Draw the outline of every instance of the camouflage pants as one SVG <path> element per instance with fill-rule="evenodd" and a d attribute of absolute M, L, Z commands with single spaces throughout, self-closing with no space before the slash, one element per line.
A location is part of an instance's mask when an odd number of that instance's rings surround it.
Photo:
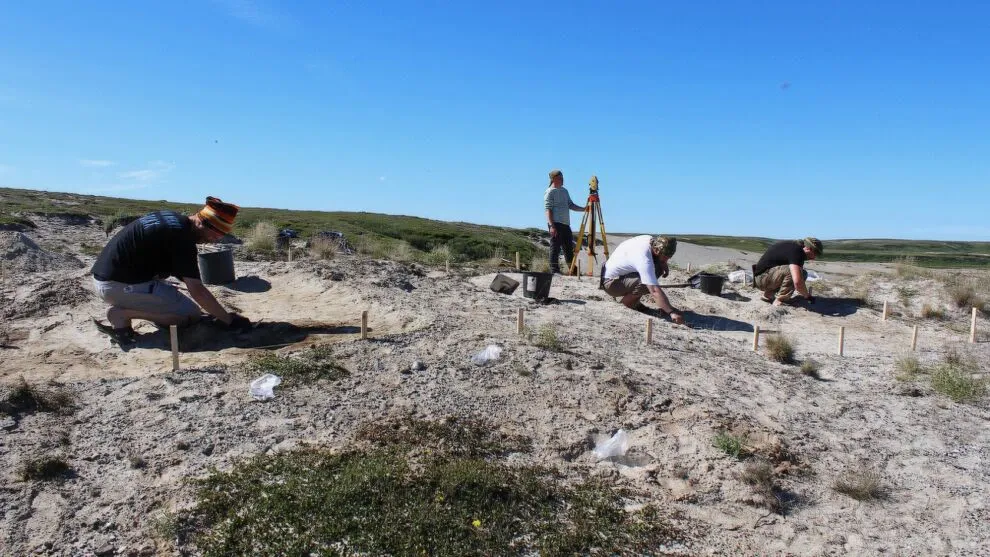
<path fill-rule="evenodd" d="M 775 298 L 783 302 L 787 302 L 791 297 L 795 290 L 795 286 L 789 265 L 781 265 L 769 269 L 754 278 L 754 286 L 762 291 L 764 300 L 771 300 Z M 802 269 L 802 276 L 806 278 L 807 272 Z"/>

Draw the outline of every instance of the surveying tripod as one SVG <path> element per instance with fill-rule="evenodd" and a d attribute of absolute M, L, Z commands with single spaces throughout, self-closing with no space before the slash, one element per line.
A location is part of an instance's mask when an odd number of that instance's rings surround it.
<path fill-rule="evenodd" d="M 609 256 L 609 251 L 604 221 L 601 210 L 598 192 L 599 183 L 597 176 L 593 176 L 589 182 L 589 195 L 582 219 L 572 260 L 568 274 L 577 275 L 578 260 L 584 239 L 586 224 L 588 228 L 588 257 L 587 276 L 593 276 L 596 264 L 595 242 L 596 222 L 600 224 L 604 255 L 606 260 Z"/>

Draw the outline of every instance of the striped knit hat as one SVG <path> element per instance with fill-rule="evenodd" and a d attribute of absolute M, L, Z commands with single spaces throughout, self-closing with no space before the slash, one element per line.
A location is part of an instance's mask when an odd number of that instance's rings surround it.
<path fill-rule="evenodd" d="M 224 202 L 218 198 L 210 196 L 206 200 L 206 206 L 198 212 L 198 215 L 207 226 L 217 232 L 224 234 L 229 234 L 232 230 L 234 221 L 239 208 L 238 206 Z"/>

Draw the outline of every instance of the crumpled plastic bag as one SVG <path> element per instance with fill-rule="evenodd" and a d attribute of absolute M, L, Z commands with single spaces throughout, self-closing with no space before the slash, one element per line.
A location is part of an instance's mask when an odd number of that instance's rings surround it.
<path fill-rule="evenodd" d="M 489 345 L 482 351 L 472 357 L 471 360 L 475 365 L 484 365 L 499 358 L 502 351 L 502 348 L 496 345 Z"/>
<path fill-rule="evenodd" d="M 629 441 L 627 433 L 623 429 L 619 429 L 610 439 L 599 442 L 593 450 L 598 460 L 602 460 L 614 457 L 624 456 L 629 448 Z"/>
<path fill-rule="evenodd" d="M 281 377 L 270 373 L 267 373 L 262 376 L 252 381 L 249 388 L 250 395 L 256 400 L 267 400 L 275 397 L 273 388 L 281 383 Z"/>
<path fill-rule="evenodd" d="M 743 270 L 736 270 L 736 271 L 729 272 L 727 276 L 730 283 L 753 283 L 753 277 L 751 272 Z"/>

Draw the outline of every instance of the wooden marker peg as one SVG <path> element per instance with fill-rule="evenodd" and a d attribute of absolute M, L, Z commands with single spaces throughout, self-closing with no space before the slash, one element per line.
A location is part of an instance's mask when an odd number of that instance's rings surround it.
<path fill-rule="evenodd" d="M 687 271 L 690 275 L 692 269 L 692 265 L 691 262 L 688 262 L 687 267 Z"/>
<path fill-rule="evenodd" d="M 917 345 L 918 330 L 918 326 L 916 324 L 913 328 L 912 336 L 911 341 L 911 350 L 915 352 Z"/>
<path fill-rule="evenodd" d="M 838 355 L 843 357 L 844 347 L 844 326 L 839 326 L 838 347 Z"/>
<path fill-rule="evenodd" d="M 973 306 L 972 310 L 971 325 L 970 336 L 969 343 L 976 343 L 976 326 L 977 314 L 978 308 Z"/>
<path fill-rule="evenodd" d="M 448 257 L 445 262 L 445 269 L 447 274 L 451 273 L 450 272 L 450 261 Z"/>
<path fill-rule="evenodd" d="M 520 254 L 517 250 L 517 252 L 515 252 L 515 258 L 516 270 L 521 270 L 521 265 Z"/>
<path fill-rule="evenodd" d="M 757 325 L 755 325 L 754 328 L 752 345 L 752 349 L 754 352 L 758 351 L 760 332 L 760 327 Z"/>
<path fill-rule="evenodd" d="M 517 333 L 521 335 L 524 334 L 525 325 L 524 316 L 525 310 L 519 307 L 517 317 Z"/>
<path fill-rule="evenodd" d="M 648 318 L 646 322 L 645 339 L 647 345 L 652 344 L 653 330 L 653 319 Z"/>
<path fill-rule="evenodd" d="M 172 360 L 173 372 L 176 372 L 180 370 L 178 343 L 177 326 L 172 324 L 169 328 L 170 332 L 172 356 Z"/>
<path fill-rule="evenodd" d="M 368 327 L 368 310 L 363 310 L 361 316 L 361 339 L 367 339 Z"/>
<path fill-rule="evenodd" d="M 885 299 L 883 306 L 882 321 L 886 321 L 888 316 L 888 303 Z"/>
<path fill-rule="evenodd" d="M 287 249 L 288 249 L 287 254 L 287 258 L 290 263 L 292 260 L 292 248 L 290 244 Z"/>

